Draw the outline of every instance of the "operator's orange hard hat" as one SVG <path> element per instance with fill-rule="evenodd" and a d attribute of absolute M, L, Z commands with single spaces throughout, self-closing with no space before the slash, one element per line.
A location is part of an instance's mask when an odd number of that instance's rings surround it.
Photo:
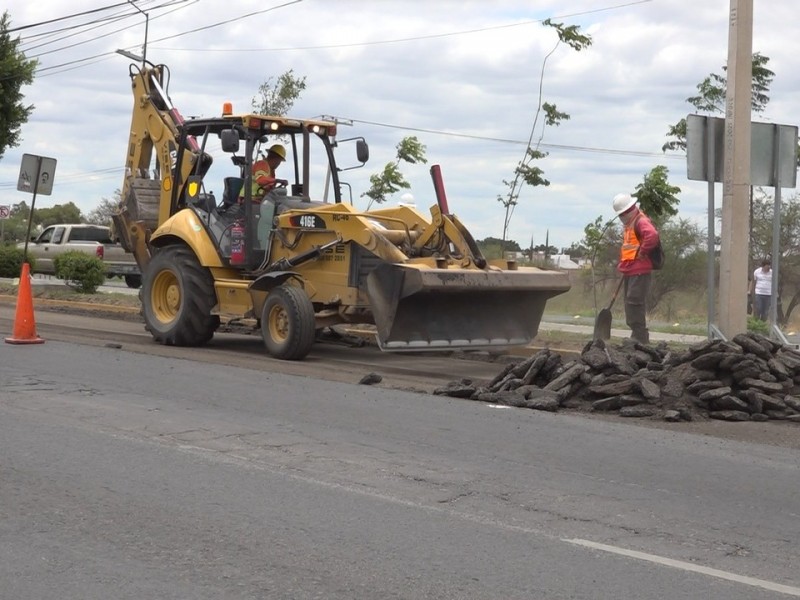
<path fill-rule="evenodd" d="M 268 152 L 273 153 L 280 157 L 282 161 L 286 161 L 286 151 L 283 145 L 279 144 L 274 144 L 269 148 Z"/>

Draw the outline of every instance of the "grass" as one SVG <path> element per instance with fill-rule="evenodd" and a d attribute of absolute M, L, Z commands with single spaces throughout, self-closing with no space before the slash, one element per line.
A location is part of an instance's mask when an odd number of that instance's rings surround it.
<path fill-rule="evenodd" d="M 70 288 L 51 286 L 44 286 L 34 285 L 31 291 L 33 297 L 43 299 L 106 305 L 140 307 L 139 295 L 134 295 L 119 293 L 106 293 L 84 294 Z M 5 282 L 0 282 L 0 296 L 17 296 L 17 285 Z"/>
<path fill-rule="evenodd" d="M 706 335 L 707 331 L 706 301 L 704 296 L 693 295 L 686 293 L 672 293 L 667 301 L 663 301 L 648 317 L 648 325 L 651 331 L 695 335 Z M 566 317 L 574 324 L 589 325 L 593 324 L 600 310 L 607 307 L 614 292 L 611 286 L 604 290 L 598 289 L 596 296 L 597 307 L 593 291 L 586 289 L 581 273 L 571 274 L 572 286 L 569 291 L 548 300 L 545 312 L 545 320 L 557 320 L 562 323 Z M 622 299 L 618 296 L 611 311 L 615 318 L 611 327 L 620 328 L 627 328 L 624 319 L 624 309 Z"/>

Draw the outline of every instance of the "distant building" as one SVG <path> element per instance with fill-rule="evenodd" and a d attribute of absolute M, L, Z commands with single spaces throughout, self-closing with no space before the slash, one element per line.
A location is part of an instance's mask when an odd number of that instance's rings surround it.
<path fill-rule="evenodd" d="M 583 268 L 579 264 L 573 261 L 570 256 L 561 254 L 556 255 L 552 255 L 548 257 L 554 267 L 558 269 L 565 270 L 571 270 Z"/>

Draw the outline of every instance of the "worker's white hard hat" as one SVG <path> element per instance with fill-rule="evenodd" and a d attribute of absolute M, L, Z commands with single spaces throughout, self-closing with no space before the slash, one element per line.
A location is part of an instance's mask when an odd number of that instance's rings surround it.
<path fill-rule="evenodd" d="M 613 209 L 617 215 L 619 215 L 625 212 L 635 205 L 638 199 L 628 194 L 621 193 L 616 195 L 613 200 Z"/>

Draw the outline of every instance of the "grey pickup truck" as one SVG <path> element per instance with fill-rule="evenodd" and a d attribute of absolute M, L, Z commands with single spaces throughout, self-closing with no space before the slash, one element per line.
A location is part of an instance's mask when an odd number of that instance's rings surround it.
<path fill-rule="evenodd" d="M 46 228 L 28 243 L 28 254 L 35 258 L 35 273 L 55 274 L 54 258 L 60 254 L 72 250 L 89 253 L 103 260 L 108 277 L 121 276 L 129 287 L 138 288 L 141 284 L 141 274 L 132 254 L 124 250 L 120 244 L 112 241 L 110 227 L 88 224 L 56 224 Z M 25 243 L 19 243 L 18 247 L 23 248 Z"/>

